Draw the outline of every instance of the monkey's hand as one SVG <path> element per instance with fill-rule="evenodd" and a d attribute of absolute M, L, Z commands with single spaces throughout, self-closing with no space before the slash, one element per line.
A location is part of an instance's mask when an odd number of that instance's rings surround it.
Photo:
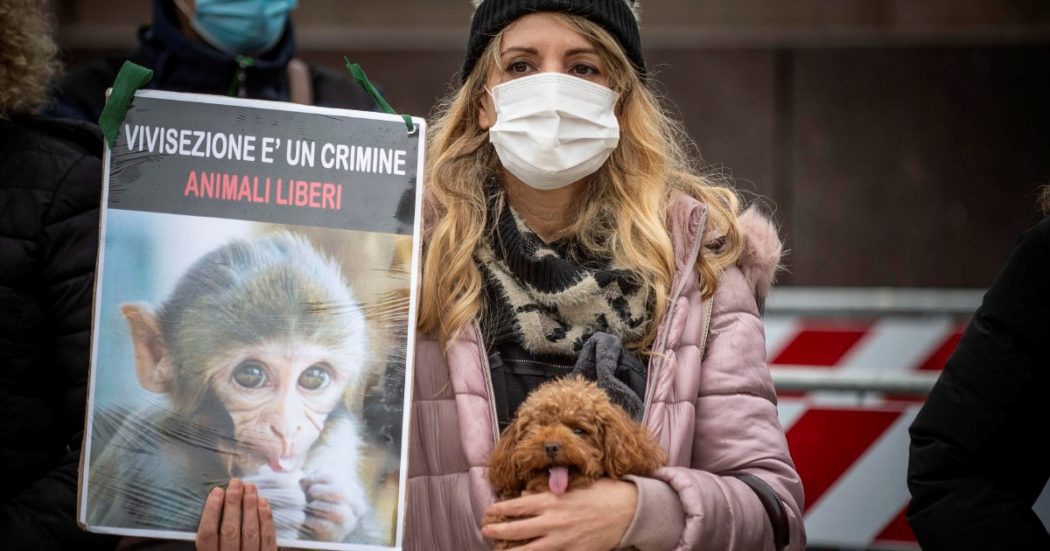
<path fill-rule="evenodd" d="M 322 471 L 302 479 L 302 486 L 305 491 L 307 502 L 304 532 L 310 539 L 322 541 L 342 541 L 355 529 L 362 518 L 368 513 L 369 503 L 364 490 L 355 476 L 336 477 Z"/>
<path fill-rule="evenodd" d="M 263 466 L 253 475 L 243 477 L 243 481 L 252 483 L 257 486 L 259 495 L 269 500 L 273 514 L 277 537 L 283 539 L 298 539 L 300 533 L 307 518 L 307 503 L 306 496 L 300 484 L 303 475 L 303 471 L 281 472 L 275 472 L 267 466 Z"/>

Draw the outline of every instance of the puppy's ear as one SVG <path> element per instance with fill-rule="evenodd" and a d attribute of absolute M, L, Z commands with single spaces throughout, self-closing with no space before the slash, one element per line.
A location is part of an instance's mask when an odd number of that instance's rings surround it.
<path fill-rule="evenodd" d="M 496 445 L 490 457 L 489 464 L 489 479 L 496 493 L 500 498 L 515 497 L 519 496 L 525 487 L 524 473 L 517 473 L 514 452 L 525 433 L 524 428 L 525 424 L 520 417 L 512 422 L 503 433 Z"/>
<path fill-rule="evenodd" d="M 607 476 L 617 480 L 627 474 L 648 475 L 666 462 L 666 454 L 646 429 L 631 419 L 622 408 L 610 403 L 601 406 L 599 413 L 603 428 L 603 444 L 604 448 L 603 467 Z"/>

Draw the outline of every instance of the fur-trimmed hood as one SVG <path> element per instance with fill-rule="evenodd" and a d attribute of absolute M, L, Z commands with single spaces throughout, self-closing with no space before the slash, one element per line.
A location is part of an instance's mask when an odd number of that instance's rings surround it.
<path fill-rule="evenodd" d="M 738 222 L 744 242 L 744 247 L 738 263 L 759 305 L 763 305 L 766 297 L 775 280 L 776 273 L 783 268 L 780 264 L 783 248 L 776 226 L 769 216 L 753 205 L 738 217 Z"/>

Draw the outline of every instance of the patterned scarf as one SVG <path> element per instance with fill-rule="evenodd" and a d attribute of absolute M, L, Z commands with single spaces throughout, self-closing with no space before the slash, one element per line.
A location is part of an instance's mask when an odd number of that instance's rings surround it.
<path fill-rule="evenodd" d="M 474 255 L 483 272 L 486 303 L 482 324 L 489 347 L 515 341 L 529 353 L 575 357 L 592 334 L 599 331 L 620 337 L 627 346 L 643 339 L 650 315 L 647 295 L 633 272 L 615 267 L 606 259 L 597 258 L 571 243 L 556 242 L 548 245 L 525 225 L 508 204 L 489 218 L 495 223 Z"/>

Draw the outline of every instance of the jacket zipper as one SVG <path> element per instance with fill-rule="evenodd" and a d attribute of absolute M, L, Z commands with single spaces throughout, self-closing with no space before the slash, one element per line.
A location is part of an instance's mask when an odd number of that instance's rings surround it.
<path fill-rule="evenodd" d="M 662 366 L 663 355 L 665 351 L 670 323 L 675 311 L 675 305 L 684 288 L 675 281 L 675 292 L 669 299 L 670 306 L 661 325 L 661 338 L 649 360 L 645 397 L 643 404 L 643 415 L 641 423 L 644 427 L 649 417 L 651 404 L 655 392 L 653 383 L 657 380 L 656 374 Z M 694 259 L 685 272 L 687 274 L 692 271 L 703 240 L 703 229 L 701 229 L 692 246 L 689 258 Z M 707 329 L 706 325 L 703 329 L 705 334 L 701 338 L 706 340 L 706 333 Z M 703 218 L 706 224 L 706 217 Z"/>
<path fill-rule="evenodd" d="M 663 353 L 669 327 L 670 321 L 674 311 L 673 301 L 671 301 L 672 306 L 668 310 L 664 320 L 661 324 L 661 338 L 658 346 L 654 348 L 653 353 L 650 357 L 649 362 L 649 367 L 647 371 L 647 378 L 645 396 L 643 403 L 643 416 L 640 424 L 644 427 L 648 419 L 650 408 L 654 393 L 654 382 L 656 379 L 656 373 L 661 366 L 663 357 L 657 355 L 657 352 Z"/>
<path fill-rule="evenodd" d="M 478 348 L 480 352 L 482 368 L 488 394 L 488 401 L 490 412 L 490 419 L 495 443 L 500 437 L 497 414 L 494 399 L 494 387 L 490 371 L 490 364 L 483 343 L 483 338 L 481 330 L 477 320 L 473 321 L 473 328 L 477 337 Z"/>

